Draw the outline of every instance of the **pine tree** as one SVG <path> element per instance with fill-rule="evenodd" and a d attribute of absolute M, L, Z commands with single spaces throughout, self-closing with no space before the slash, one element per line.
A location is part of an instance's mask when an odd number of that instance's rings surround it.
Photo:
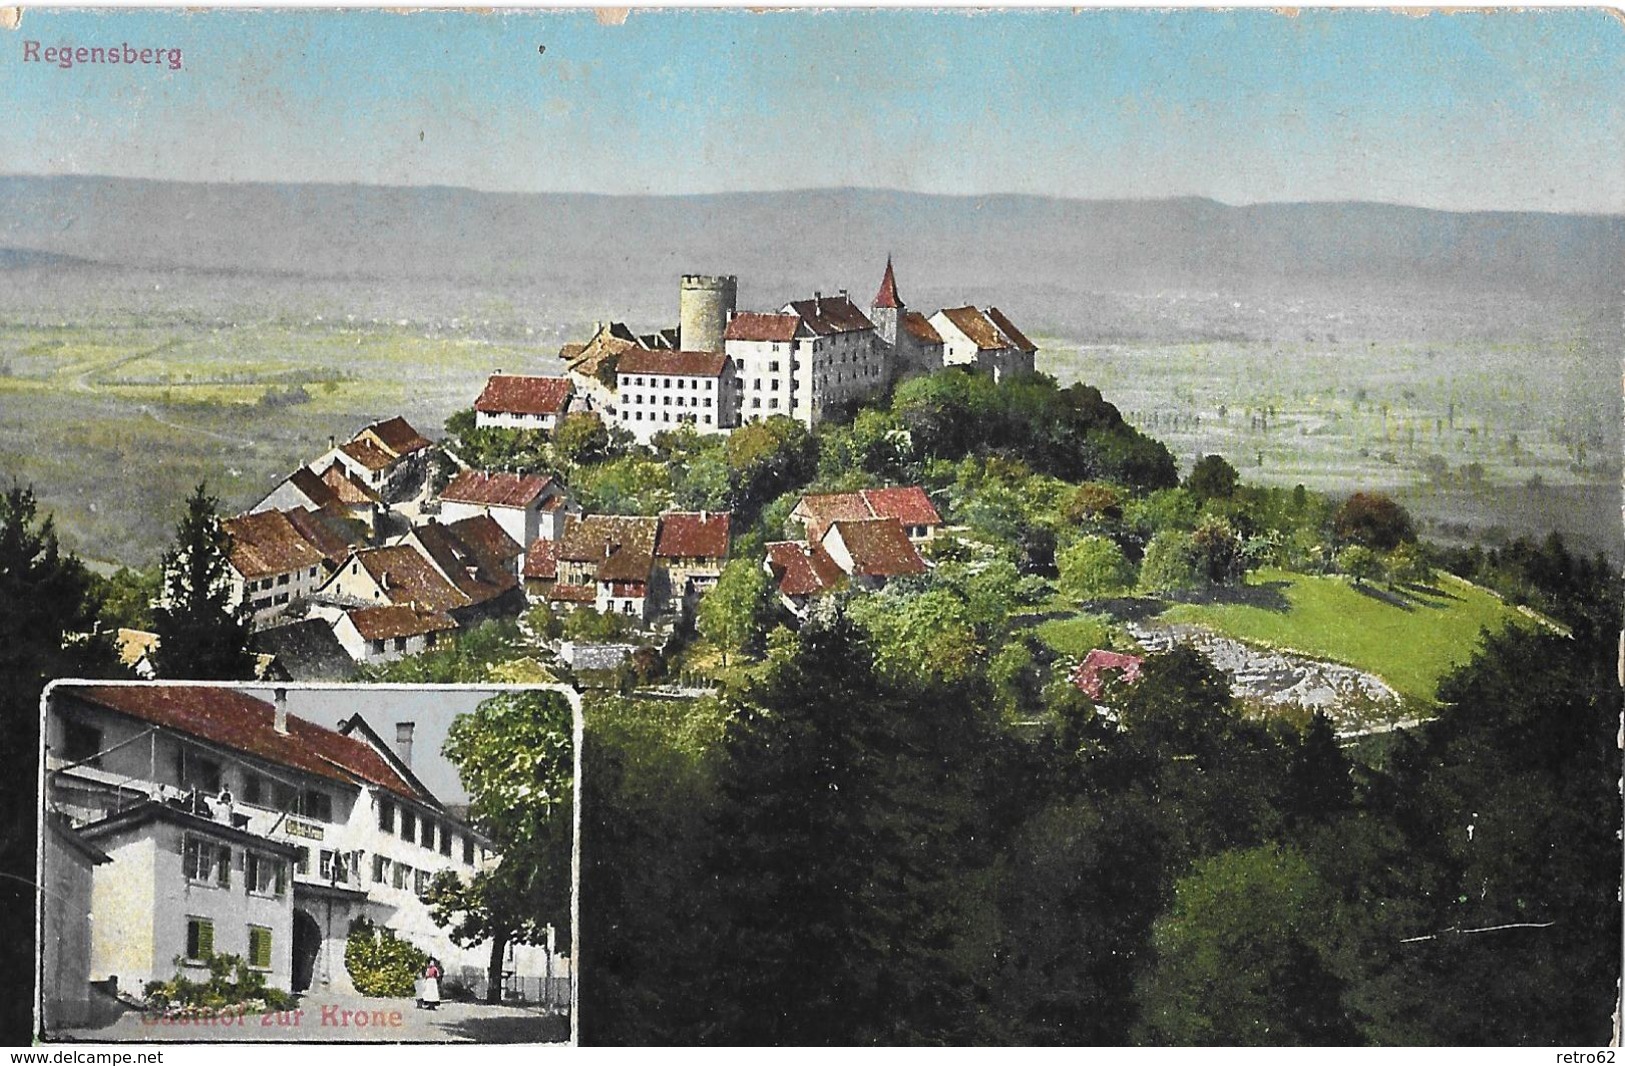
<path fill-rule="evenodd" d="M 229 540 L 217 516 L 218 500 L 209 495 L 201 482 L 187 502 L 185 513 L 177 526 L 175 542 L 163 556 L 163 595 L 154 615 L 158 644 L 155 664 L 162 677 L 208 680 L 250 679 L 253 675 L 254 658 L 248 647 L 249 627 L 242 605 L 233 605 L 229 568 Z"/>

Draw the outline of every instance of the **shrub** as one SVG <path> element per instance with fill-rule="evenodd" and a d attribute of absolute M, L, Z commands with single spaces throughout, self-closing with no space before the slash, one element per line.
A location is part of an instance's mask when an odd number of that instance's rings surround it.
<path fill-rule="evenodd" d="M 148 1006 L 161 1011 L 221 1011 L 231 1008 L 261 1007 L 268 1010 L 284 1010 L 294 1006 L 294 997 L 285 991 L 267 986 L 265 973 L 250 967 L 245 959 L 235 954 L 211 954 L 206 961 L 208 976 L 207 980 L 195 980 L 180 971 L 184 963 L 178 956 L 173 960 L 178 972 L 170 981 L 151 981 L 144 986 L 143 994 Z"/>
<path fill-rule="evenodd" d="M 620 615 L 602 613 L 591 607 L 578 606 L 564 619 L 562 630 L 563 636 L 572 641 L 612 641 L 626 634 L 630 627 L 629 619 Z"/>
<path fill-rule="evenodd" d="M 345 964 L 356 990 L 363 995 L 393 997 L 407 997 L 414 994 L 416 978 L 428 962 L 428 956 L 386 927 L 380 927 L 364 917 L 352 922 L 345 946 Z"/>

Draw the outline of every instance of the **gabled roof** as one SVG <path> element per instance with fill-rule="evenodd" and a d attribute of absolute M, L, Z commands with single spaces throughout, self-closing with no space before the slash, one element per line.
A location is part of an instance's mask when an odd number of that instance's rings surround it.
<path fill-rule="evenodd" d="M 338 446 L 340 451 L 362 466 L 370 471 L 381 471 L 387 469 L 396 461 L 396 457 L 391 455 L 369 439 L 353 439 Z"/>
<path fill-rule="evenodd" d="M 661 515 L 655 554 L 660 557 L 673 558 L 724 558 L 728 555 L 731 514 L 727 512 L 670 512 Z"/>
<path fill-rule="evenodd" d="M 293 508 L 282 512 L 298 532 L 323 556 L 327 563 L 336 566 L 348 556 L 352 544 L 333 525 L 344 524 L 344 520 L 325 516 L 319 512 L 306 508 Z"/>
<path fill-rule="evenodd" d="M 740 312 L 730 318 L 725 328 L 723 340 L 769 342 L 787 342 L 793 340 L 801 324 L 800 316 L 792 314 Z"/>
<path fill-rule="evenodd" d="M 987 310 L 987 315 L 1010 341 L 1011 346 L 1026 353 L 1035 353 L 1038 349 L 1009 319 L 998 307 L 990 306 Z"/>
<path fill-rule="evenodd" d="M 432 795 L 422 794 L 399 776 L 370 746 L 289 713 L 286 734 L 275 731 L 275 707 L 270 703 L 231 688 L 163 683 L 74 687 L 59 690 L 58 697 L 69 696 L 209 743 L 332 780 L 375 785 L 412 800 L 440 806 Z"/>
<path fill-rule="evenodd" d="M 723 373 L 728 363 L 728 357 L 720 352 L 710 352 L 636 349 L 623 354 L 617 363 L 616 372 L 621 375 L 634 373 L 716 377 Z"/>
<path fill-rule="evenodd" d="M 939 312 L 982 351 L 990 351 L 1008 348 L 1028 353 L 1036 352 L 1037 348 L 1017 329 L 1003 313 L 996 308 L 990 308 L 985 312 L 973 306 L 946 308 Z"/>
<path fill-rule="evenodd" d="M 347 681 L 354 675 L 357 666 L 335 636 L 329 623 L 322 618 L 309 618 L 300 621 L 255 631 L 250 637 L 250 644 L 255 652 L 273 656 L 277 664 L 292 681 Z"/>
<path fill-rule="evenodd" d="M 557 542 L 538 537 L 526 552 L 523 568 L 523 576 L 528 579 L 553 580 L 557 578 Z"/>
<path fill-rule="evenodd" d="M 382 504 L 381 498 L 377 493 L 360 481 L 338 461 L 334 460 L 319 476 L 318 480 L 331 492 L 334 500 L 343 507 Z"/>
<path fill-rule="evenodd" d="M 556 551 L 558 560 L 596 564 L 595 578 L 600 581 L 646 581 L 652 569 L 659 519 L 643 516 L 587 515 L 568 519 Z"/>
<path fill-rule="evenodd" d="M 432 446 L 432 442 L 423 436 L 402 417 L 397 416 L 389 419 L 373 423 L 363 428 L 353 439 L 360 439 L 365 434 L 371 433 L 394 457 L 401 457 Z"/>
<path fill-rule="evenodd" d="M 446 524 L 445 528 L 478 556 L 485 565 L 499 569 L 506 568 L 509 562 L 523 553 L 523 547 L 516 541 L 489 515 L 481 514 Z"/>
<path fill-rule="evenodd" d="M 440 494 L 441 500 L 488 506 L 520 508 L 528 506 L 552 484 L 552 478 L 533 474 L 521 474 L 502 471 L 492 472 L 470 470 L 461 472 Z"/>
<path fill-rule="evenodd" d="M 229 561 L 233 568 L 248 581 L 318 566 L 324 562 L 324 555 L 300 531 L 282 511 L 264 511 L 245 514 L 222 520 L 221 526 L 229 541 Z"/>
<path fill-rule="evenodd" d="M 852 558 L 851 573 L 858 576 L 888 578 L 925 573 L 928 568 L 896 519 L 870 519 L 866 520 L 837 520 L 820 540 L 827 545 L 832 538 L 838 538 Z"/>
<path fill-rule="evenodd" d="M 793 301 L 782 310 L 795 312 L 813 333 L 822 336 L 840 333 L 873 329 L 873 323 L 845 294 L 833 297 L 817 296 L 812 299 Z"/>
<path fill-rule="evenodd" d="M 923 489 L 917 486 L 898 486 L 843 493 L 810 494 L 801 497 L 791 515 L 807 524 L 809 536 L 815 541 L 821 539 L 829 524 L 838 520 L 863 520 L 890 517 L 907 526 L 939 526 L 942 521 L 935 507 Z"/>
<path fill-rule="evenodd" d="M 391 603 L 398 605 L 414 604 L 436 610 L 446 610 L 468 606 L 471 602 L 468 596 L 444 577 L 424 555 L 407 544 L 361 550 L 354 553 L 354 558 L 382 589 Z"/>
<path fill-rule="evenodd" d="M 456 629 L 456 623 L 445 613 L 414 606 L 392 605 L 349 610 L 346 614 L 360 635 L 366 640 L 386 640 L 401 637 L 421 636 L 428 633 Z"/>
<path fill-rule="evenodd" d="M 556 601 L 591 604 L 595 603 L 597 593 L 594 585 L 573 585 L 557 584 L 547 591 L 547 598 L 552 601 Z"/>
<path fill-rule="evenodd" d="M 563 413 L 574 390 L 574 385 L 568 378 L 512 375 L 492 375 L 474 405 L 477 412 L 537 415 L 559 415 Z"/>
<path fill-rule="evenodd" d="M 902 325 L 905 331 L 923 343 L 935 345 L 944 343 L 941 335 L 924 315 L 919 312 L 910 310 L 903 314 Z"/>
<path fill-rule="evenodd" d="M 797 541 L 779 541 L 766 544 L 768 566 L 780 592 L 786 596 L 797 597 L 816 595 L 835 587 L 845 580 L 845 575 L 835 561 L 820 544 L 809 544 Z"/>
<path fill-rule="evenodd" d="M 872 303 L 872 307 L 880 308 L 899 309 L 903 307 L 903 303 L 898 293 L 891 257 L 888 256 L 884 274 L 880 288 Z"/>
<path fill-rule="evenodd" d="M 432 522 L 414 528 L 408 536 L 414 538 L 441 574 L 466 597 L 469 604 L 485 603 L 505 593 L 516 586 L 517 578 L 505 565 L 505 561 L 489 558 L 484 551 L 474 549 L 459 538 L 445 526 Z"/>

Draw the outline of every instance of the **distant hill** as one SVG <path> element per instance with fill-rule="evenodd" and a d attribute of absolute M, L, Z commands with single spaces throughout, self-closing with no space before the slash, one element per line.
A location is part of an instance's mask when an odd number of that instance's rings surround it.
<path fill-rule="evenodd" d="M 867 303 L 887 253 L 897 255 L 904 298 L 923 307 L 968 299 L 1015 302 L 1021 294 L 1174 289 L 1279 289 L 1282 285 L 1389 286 L 1566 293 L 1610 302 L 1625 264 L 1625 218 L 1531 213 L 1455 213 L 1371 203 L 1268 204 L 1237 207 L 1202 199 L 1095 201 L 1008 195 L 958 197 L 853 189 L 676 197 L 484 193 L 460 188 L 292 184 L 197 184 L 93 177 L 0 177 L 0 262 L 25 254 L 75 257 L 118 267 L 370 283 L 422 283 L 553 294 L 654 314 L 674 303 L 674 278 L 684 272 L 738 273 L 742 305 L 762 306 L 806 290 L 855 286 L 854 297 Z"/>

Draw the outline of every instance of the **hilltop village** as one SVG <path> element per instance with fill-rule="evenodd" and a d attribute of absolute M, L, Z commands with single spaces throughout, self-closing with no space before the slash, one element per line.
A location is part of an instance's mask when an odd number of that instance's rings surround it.
<path fill-rule="evenodd" d="M 447 441 L 436 442 L 400 416 L 365 425 L 345 441 L 335 439 L 243 513 L 222 519 L 232 596 L 251 622 L 264 677 L 323 681 L 439 647 L 484 620 L 516 617 L 538 603 L 564 613 L 585 606 L 640 630 L 667 628 L 692 620 L 697 603 L 719 580 L 739 532 L 729 511 L 669 510 L 653 515 L 593 513 L 556 474 L 483 467 Z M 642 334 L 619 322 L 601 323 L 585 341 L 564 346 L 553 374 L 492 373 L 472 403 L 475 429 L 553 435 L 571 416 L 585 416 L 617 439 L 649 447 L 664 432 L 728 435 L 745 426 L 783 415 L 809 430 L 906 379 L 951 366 L 973 368 L 1000 382 L 1033 372 L 1037 348 L 999 307 L 958 306 L 926 314 L 904 304 L 890 260 L 867 310 L 843 291 L 791 300 L 769 311 L 739 311 L 735 276 L 686 275 L 680 280 L 678 325 Z M 943 524 L 937 508 L 919 484 L 804 495 L 791 515 L 806 537 L 767 542 L 761 560 L 785 609 L 799 617 L 813 598 L 838 587 L 877 588 L 894 578 L 925 573 L 931 564 L 919 551 Z M 140 673 L 151 674 L 152 635 L 126 630 L 121 636 L 125 658 Z"/>

